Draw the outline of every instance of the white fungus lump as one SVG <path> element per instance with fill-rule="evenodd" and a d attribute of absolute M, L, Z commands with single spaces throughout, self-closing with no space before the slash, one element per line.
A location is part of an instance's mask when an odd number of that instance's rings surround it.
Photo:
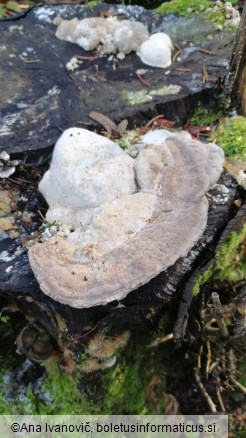
<path fill-rule="evenodd" d="M 106 18 L 98 17 L 85 18 L 81 20 L 74 18 L 70 20 L 62 20 L 59 16 L 54 20 L 54 24 L 58 25 L 56 35 L 59 39 L 75 43 L 87 51 L 93 50 L 97 49 L 99 55 L 108 55 L 117 53 L 119 60 L 131 52 L 135 50 L 143 63 L 151 66 L 165 68 L 171 64 L 171 52 L 173 46 L 169 36 L 162 32 L 157 33 L 150 36 L 148 30 L 142 23 L 130 20 L 119 20 L 115 17 L 110 17 Z"/>
<path fill-rule="evenodd" d="M 105 304 L 114 300 L 121 300 L 131 291 L 146 283 L 181 257 L 185 256 L 201 236 L 206 226 L 207 220 L 208 202 L 205 194 L 212 185 L 216 183 L 222 171 L 224 158 L 222 149 L 213 143 L 205 144 L 193 139 L 186 132 L 171 136 L 164 131 L 147 135 L 141 140 L 144 144 L 136 159 L 131 158 L 114 142 L 102 136 L 84 129 L 70 128 L 63 133 L 55 146 L 49 170 L 44 175 L 38 187 L 50 206 L 46 216 L 47 221 L 65 226 L 68 231 L 65 235 L 55 235 L 44 242 L 33 245 L 29 250 L 29 259 L 31 266 L 43 292 L 59 302 L 78 308 L 89 307 Z"/>

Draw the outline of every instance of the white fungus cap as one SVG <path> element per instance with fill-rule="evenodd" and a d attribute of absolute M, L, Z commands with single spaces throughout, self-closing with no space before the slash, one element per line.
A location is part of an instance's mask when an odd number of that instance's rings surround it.
<path fill-rule="evenodd" d="M 173 45 L 171 39 L 167 34 L 161 32 L 151 35 L 148 40 L 142 43 L 137 52 L 138 55 L 143 63 L 155 67 L 165 68 L 171 65 L 171 50 L 173 49 Z"/>

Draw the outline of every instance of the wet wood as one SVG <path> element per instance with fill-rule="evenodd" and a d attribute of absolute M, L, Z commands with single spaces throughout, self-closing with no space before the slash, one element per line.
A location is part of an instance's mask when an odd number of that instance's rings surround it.
<path fill-rule="evenodd" d="M 105 306 L 99 306 L 87 309 L 75 309 L 54 301 L 42 293 L 30 267 L 23 239 L 31 237 L 30 232 L 38 229 L 42 221 L 37 211 L 45 212 L 45 203 L 35 189 L 37 183 L 29 168 L 28 173 L 29 183 L 22 186 L 21 192 L 26 198 L 30 192 L 34 197 L 29 205 L 35 205 L 32 209 L 36 214 L 32 220 L 31 230 L 21 233 L 16 239 L 4 238 L 0 243 L 1 252 L 0 277 L 0 301 L 3 307 L 7 306 L 15 311 L 18 309 L 26 316 L 27 320 L 32 321 L 44 328 L 57 341 L 62 342 L 63 346 L 69 343 L 71 350 L 77 346 L 71 339 L 83 336 L 94 327 L 100 328 L 105 326 L 114 332 L 145 330 L 153 328 L 160 315 L 165 309 L 186 287 L 189 278 L 194 277 L 194 273 L 199 272 L 209 262 L 213 262 L 216 248 L 223 234 L 223 241 L 231 230 L 240 229 L 242 225 L 244 207 L 237 208 L 234 202 L 235 198 L 240 198 L 244 202 L 242 194 L 237 193 L 236 185 L 232 178 L 229 174 L 223 174 L 219 182 L 219 186 L 210 191 L 210 208 L 206 230 L 198 242 L 192 249 L 186 258 L 180 259 L 166 271 L 160 274 L 147 284 L 128 294 L 126 298 L 119 303 L 115 301 Z M 22 180 L 21 171 L 17 172 L 10 186 L 12 191 L 20 189 L 16 183 Z M 221 188 L 227 191 L 225 198 L 221 197 Z M 41 165 L 33 164 L 32 169 Z M 232 221 L 232 227 L 226 228 Z M 35 161 L 39 163 L 37 156 Z M 43 163 L 41 167 L 43 172 Z"/>
<path fill-rule="evenodd" d="M 8 148 L 8 152 L 20 152 L 26 150 L 35 150 L 54 145 L 62 130 L 72 126 L 95 128 L 99 126 L 88 117 L 91 111 L 102 112 L 116 123 L 127 117 L 130 125 L 145 123 L 152 117 L 160 113 L 167 119 L 181 121 L 187 118 L 199 101 L 205 103 L 214 96 L 215 82 L 224 76 L 231 54 L 231 46 L 234 37 L 233 32 L 215 30 L 212 24 L 197 17 L 189 19 L 172 15 L 168 16 L 155 15 L 151 12 L 137 6 L 111 6 L 102 4 L 91 10 L 82 5 L 55 5 L 35 7 L 16 20 L 0 21 L 1 44 L 0 71 L 1 88 L 0 93 L 1 109 L 0 132 L 0 151 Z M 86 52 L 74 44 L 57 39 L 55 35 L 56 27 L 52 20 L 59 15 L 65 18 L 92 16 L 99 16 L 103 12 L 114 13 L 141 21 L 147 25 L 151 32 L 163 30 L 170 35 L 176 48 L 173 54 L 174 61 L 169 69 L 152 68 L 143 64 L 135 53 L 128 54 L 122 62 L 116 58 L 112 62 L 106 57 L 99 58 L 92 52 Z M 82 57 L 83 61 L 75 71 L 67 71 L 66 64 L 74 56 Z M 207 73 L 207 80 L 203 81 L 205 69 Z M 139 79 L 139 70 L 145 70 L 145 74 L 141 74 Z"/>
<path fill-rule="evenodd" d="M 225 77 L 224 82 L 227 88 L 228 92 L 231 96 L 232 101 L 232 105 L 239 107 L 243 115 L 246 116 L 246 0 L 244 3 L 243 10 L 239 27 L 236 36 L 234 44 L 228 72 Z"/>

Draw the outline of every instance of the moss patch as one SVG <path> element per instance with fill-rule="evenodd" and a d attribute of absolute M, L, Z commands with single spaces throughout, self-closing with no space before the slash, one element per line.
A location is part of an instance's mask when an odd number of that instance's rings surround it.
<path fill-rule="evenodd" d="M 135 356 L 135 360 L 132 360 L 133 352 L 130 353 L 129 358 L 126 356 L 122 357 L 115 367 L 110 370 L 104 378 L 104 382 L 106 395 L 103 401 L 102 413 L 107 414 L 116 414 L 118 413 L 131 415 L 136 414 L 149 414 L 160 413 L 156 410 L 156 406 L 148 402 L 148 390 L 154 378 L 158 383 L 158 391 L 163 395 L 165 391 L 165 379 L 161 372 L 163 368 L 163 364 L 157 351 L 147 351 L 145 347 L 138 346 L 137 354 Z M 159 407 L 161 412 L 163 412 L 164 406 Z M 164 397 L 162 401 L 164 404 Z"/>
<path fill-rule="evenodd" d="M 128 101 L 132 105 L 142 104 L 146 102 L 153 100 L 153 96 L 157 96 L 157 95 L 161 96 L 177 94 L 180 91 L 181 87 L 177 85 L 169 84 L 171 85 L 161 87 L 157 89 L 154 89 L 150 91 L 145 90 L 133 91 L 125 91 L 125 90 L 121 92 L 121 98 Z"/>
<path fill-rule="evenodd" d="M 81 363 L 77 365 L 77 372 L 71 369 L 61 370 L 55 358 L 51 358 L 45 362 L 45 368 L 38 365 L 30 364 L 30 373 L 25 373 L 20 380 L 16 381 L 15 376 L 26 362 L 25 357 L 15 354 L 14 337 L 8 340 L 5 351 L 1 351 L 0 362 L 0 414 L 31 414 L 56 415 L 89 414 L 146 414 L 159 413 L 159 407 L 163 413 L 164 399 L 165 379 L 163 371 L 163 364 L 157 351 L 148 351 L 145 346 L 139 346 L 136 353 L 136 343 L 132 342 L 122 351 L 117 353 L 117 363 L 110 368 L 102 369 L 93 373 L 85 373 L 81 371 L 84 354 L 81 359 Z M 156 408 L 148 397 L 149 384 L 154 380 L 157 384 L 158 392 L 161 396 L 161 401 Z M 5 318 L 5 322 L 0 322 L 0 335 L 7 330 L 12 330 L 13 318 Z M 30 381 L 29 375 L 34 375 Z M 34 372 L 38 366 L 38 373 Z M 42 376 L 40 381 L 36 380 Z"/>
<path fill-rule="evenodd" d="M 213 133 L 209 140 L 215 142 L 220 145 L 223 149 L 226 156 L 236 158 L 241 160 L 246 161 L 246 118 L 241 116 L 234 116 L 236 117 L 226 118 L 217 131 Z"/>
<path fill-rule="evenodd" d="M 164 3 L 156 9 L 156 12 L 164 14 L 172 13 L 176 13 L 180 15 L 185 15 L 183 16 L 189 17 L 195 14 L 202 14 L 203 11 L 207 8 L 214 6 L 214 5 L 213 1 L 203 0 L 205 1 L 193 0 L 173 0 L 167 3 Z"/>
<path fill-rule="evenodd" d="M 103 0 L 93 0 L 89 1 L 86 5 L 89 9 L 93 10 L 95 6 L 96 6 L 102 3 Z"/>
<path fill-rule="evenodd" d="M 224 27 L 226 23 L 226 17 L 227 13 L 225 5 L 222 4 L 218 6 L 212 1 L 208 0 L 171 0 L 170 2 L 164 3 L 156 9 L 156 12 L 164 14 L 172 13 L 176 13 L 184 16 L 189 18 L 195 15 L 200 15 L 206 20 L 210 21 L 217 27 L 219 26 Z M 237 4 L 237 0 L 233 0 L 230 2 L 234 5 Z M 227 29 L 229 28 L 227 25 Z"/>
<path fill-rule="evenodd" d="M 215 280 L 223 281 L 226 280 L 233 283 L 243 279 L 246 273 L 246 257 L 244 253 L 243 249 L 241 249 L 242 242 L 246 239 L 246 225 L 245 223 L 240 233 L 232 232 L 229 236 L 226 241 L 221 247 L 216 254 L 216 259 L 215 264 L 209 266 L 207 270 L 199 276 L 197 278 L 193 290 L 194 295 L 198 294 L 201 286 L 209 281 L 213 274 Z"/>
<path fill-rule="evenodd" d="M 204 126 L 212 125 L 218 121 L 221 117 L 222 115 L 222 111 L 215 111 L 217 112 L 212 111 L 208 108 L 203 107 L 199 107 L 195 112 L 190 120 L 190 124 L 197 126 L 197 125 Z"/>

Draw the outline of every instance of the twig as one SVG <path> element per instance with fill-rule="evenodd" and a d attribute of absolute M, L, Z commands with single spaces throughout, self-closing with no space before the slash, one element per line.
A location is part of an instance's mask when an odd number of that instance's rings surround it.
<path fill-rule="evenodd" d="M 216 368 L 219 363 L 219 360 L 215 360 L 217 361 L 214 361 L 211 365 L 209 369 L 209 373 L 213 373 L 211 372 Z"/>
<path fill-rule="evenodd" d="M 246 393 L 246 387 L 245 387 L 237 381 L 234 377 L 230 377 L 230 380 L 233 384 L 235 386 L 242 391 L 245 395 Z"/>
<path fill-rule="evenodd" d="M 234 353 L 232 349 L 227 350 L 229 351 L 225 351 L 226 369 L 230 376 L 231 377 L 233 377 L 235 375 L 236 371 L 235 357 Z"/>
<path fill-rule="evenodd" d="M 149 87 L 150 85 L 150 84 L 147 80 L 143 79 L 143 78 L 140 74 L 136 73 L 136 75 L 140 82 L 144 85 Z"/>
<path fill-rule="evenodd" d="M 192 72 L 192 69 L 188 68 L 176 68 L 175 70 L 178 72 Z"/>
<path fill-rule="evenodd" d="M 211 412 L 213 413 L 217 413 L 217 411 L 216 407 L 211 398 L 207 392 L 201 380 L 200 375 L 198 368 L 195 368 L 194 371 L 195 379 L 199 388 L 201 391 L 205 399 L 206 400 Z"/>
<path fill-rule="evenodd" d="M 210 342 L 208 341 L 206 341 L 207 351 L 207 355 L 206 370 L 206 377 L 208 377 L 209 372 L 211 364 L 211 349 Z"/>
<path fill-rule="evenodd" d="M 205 66 L 204 64 L 202 68 L 203 76 L 203 83 L 208 82 L 209 80 L 208 72 L 207 71 Z"/>
<path fill-rule="evenodd" d="M 157 120 L 164 117 L 163 115 L 158 115 L 154 117 L 145 125 L 145 128 L 147 128 Z"/>
<path fill-rule="evenodd" d="M 225 339 L 229 337 L 229 333 L 224 321 L 223 315 L 220 302 L 219 295 L 216 291 L 211 294 L 213 313 L 214 318 L 215 318 L 222 335 Z"/>
<path fill-rule="evenodd" d="M 217 53 L 210 51 L 206 49 L 199 49 L 200 52 L 210 55 L 217 55 Z"/>
<path fill-rule="evenodd" d="M 97 55 L 91 56 L 87 56 L 75 55 L 75 57 L 79 60 L 90 60 L 90 61 L 98 59 L 100 57 Z"/>
<path fill-rule="evenodd" d="M 172 62 L 174 62 L 176 59 L 182 52 L 181 48 L 177 45 L 174 46 L 179 50 L 174 54 Z"/>
<path fill-rule="evenodd" d="M 45 223 L 46 221 L 46 220 L 44 216 L 40 210 L 38 208 L 38 212 L 41 218 Z"/>
<path fill-rule="evenodd" d="M 201 367 L 201 356 L 203 352 L 203 344 L 201 344 L 198 355 L 197 363 L 197 367 L 200 371 Z"/>
<path fill-rule="evenodd" d="M 157 347 L 158 346 L 162 343 L 166 342 L 172 339 L 173 339 L 174 336 L 173 333 L 171 333 L 169 334 L 164 336 L 160 338 L 158 338 L 152 342 L 152 343 L 147 346 L 147 348 Z"/>
<path fill-rule="evenodd" d="M 223 401 L 221 394 L 220 388 L 218 385 L 216 391 L 217 396 L 221 409 L 222 412 L 225 412 L 226 411 Z"/>
<path fill-rule="evenodd" d="M 15 176 L 15 179 L 11 178 L 8 178 L 8 181 L 15 182 L 13 183 L 21 184 L 25 183 L 30 184 L 30 181 L 24 180 L 26 179 L 16 178 Z"/>
<path fill-rule="evenodd" d="M 85 333 L 77 337 L 76 336 L 72 337 L 71 338 L 71 339 L 76 341 L 81 339 L 87 336 L 96 330 L 98 325 L 96 324 L 94 327 Z"/>

